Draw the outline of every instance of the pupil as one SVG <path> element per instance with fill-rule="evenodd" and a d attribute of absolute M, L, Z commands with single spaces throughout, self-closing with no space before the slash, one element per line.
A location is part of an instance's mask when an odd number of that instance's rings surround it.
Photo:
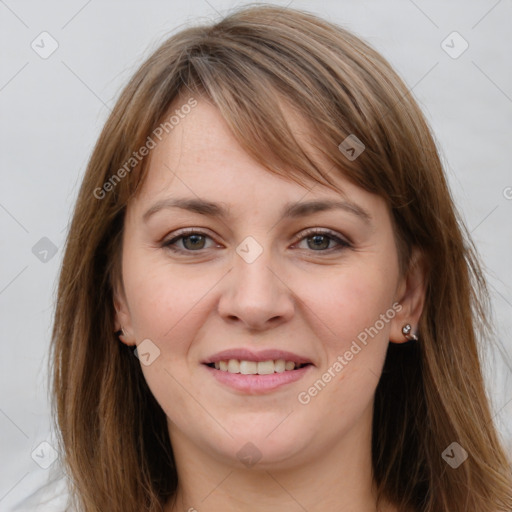
<path fill-rule="evenodd" d="M 184 238 L 184 242 L 188 241 L 192 239 L 192 248 L 197 248 L 196 243 L 198 240 L 199 239 L 203 238 L 202 235 L 190 235 Z M 201 248 L 203 247 L 198 247 Z"/>
<path fill-rule="evenodd" d="M 314 244 L 317 248 L 321 246 L 317 243 L 318 239 L 324 239 L 324 242 L 327 241 L 327 247 L 329 243 L 329 241 L 325 235 L 315 235 L 311 237 L 314 241 L 315 240 Z M 326 245 L 324 244 L 323 244 L 324 246 Z"/>

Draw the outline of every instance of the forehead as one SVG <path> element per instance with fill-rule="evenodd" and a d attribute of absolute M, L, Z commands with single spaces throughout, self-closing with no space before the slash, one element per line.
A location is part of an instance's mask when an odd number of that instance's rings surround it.
<path fill-rule="evenodd" d="M 371 209 L 372 205 L 381 207 L 382 199 L 365 191 L 347 180 L 339 170 L 331 169 L 330 175 L 340 190 L 336 191 L 307 177 L 301 178 L 305 184 L 298 183 L 292 179 L 274 174 L 260 165 L 241 147 L 217 108 L 211 103 L 202 99 L 192 108 L 180 110 L 180 106 L 187 104 L 187 98 L 180 98 L 174 101 L 170 111 L 176 113 L 176 123 L 150 153 L 146 178 L 133 206 L 139 211 L 152 203 L 170 198 L 203 199 L 223 203 L 226 210 L 241 209 L 245 206 L 261 209 L 274 205 L 289 204 L 303 199 L 308 201 L 324 199 L 333 200 L 342 198 L 347 202 L 360 203 Z M 295 137 L 307 144 L 308 128 L 288 106 L 284 106 Z M 323 170 L 329 171 L 327 163 Z"/>

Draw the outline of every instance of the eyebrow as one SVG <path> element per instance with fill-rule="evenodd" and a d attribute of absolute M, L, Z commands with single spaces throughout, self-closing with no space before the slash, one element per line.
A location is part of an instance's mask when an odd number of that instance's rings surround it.
<path fill-rule="evenodd" d="M 371 215 L 364 209 L 360 206 L 348 200 L 312 200 L 314 201 L 289 203 L 285 204 L 281 214 L 281 218 L 301 218 L 317 212 L 339 209 L 355 215 L 367 223 L 371 223 Z M 215 217 L 221 219 L 227 219 L 229 216 L 228 210 L 221 204 L 201 199 L 191 198 L 168 198 L 159 201 L 152 206 L 144 213 L 142 218 L 145 223 L 150 217 L 161 210 L 176 208 L 182 209 L 207 216 Z"/>

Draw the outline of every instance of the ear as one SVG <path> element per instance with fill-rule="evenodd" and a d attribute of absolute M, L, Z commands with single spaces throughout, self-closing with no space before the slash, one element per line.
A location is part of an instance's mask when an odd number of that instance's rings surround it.
<path fill-rule="evenodd" d="M 408 341 L 402 332 L 402 327 L 406 324 L 410 324 L 412 328 L 411 334 L 417 334 L 418 323 L 424 307 L 426 288 L 426 268 L 424 256 L 418 248 L 414 248 L 411 255 L 410 263 L 405 275 L 400 280 L 394 300 L 402 306 L 391 322 L 390 338 L 390 342 L 395 343 L 403 343 Z"/>
<path fill-rule="evenodd" d="M 132 327 L 131 316 L 126 299 L 123 284 L 114 287 L 113 299 L 115 312 L 115 321 L 114 321 L 116 333 L 123 328 L 124 334 L 118 334 L 119 339 L 125 344 L 129 346 L 133 346 L 136 345 Z"/>

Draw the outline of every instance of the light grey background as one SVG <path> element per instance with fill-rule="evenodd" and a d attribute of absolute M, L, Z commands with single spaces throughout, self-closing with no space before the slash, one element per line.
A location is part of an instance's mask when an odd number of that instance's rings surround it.
<path fill-rule="evenodd" d="M 46 358 L 49 344 L 55 287 L 68 223 L 81 178 L 98 134 L 121 89 L 138 65 L 169 35 L 190 23 L 215 19 L 243 2 L 215 0 L 161 1 L 122 1 L 76 0 L 65 2 L 0 0 L 0 33 L 2 53 L 0 72 L 0 133 L 1 149 L 0 226 L 1 232 L 0 303 L 2 339 L 0 365 L 1 394 L 0 399 L 0 511 L 7 510 L 45 481 L 50 471 L 40 468 L 30 455 L 35 448 L 41 460 L 49 456 L 49 447 L 36 448 L 44 441 L 51 441 L 47 392 Z M 510 357 L 512 353 L 512 284 L 511 261 L 512 175 L 511 170 L 512 80 L 510 54 L 512 48 L 511 1 L 428 1 L 413 0 L 363 1 L 355 0 L 283 1 L 276 4 L 306 9 L 345 26 L 369 42 L 386 57 L 405 80 L 433 128 L 456 201 L 481 254 L 492 291 L 497 337 Z M 512 450 L 512 378 L 498 351 L 485 367 L 496 422 Z M 455 30 L 470 46 L 457 58 L 453 58 L 440 45 Z M 58 248 L 56 254 L 43 263 L 33 252 L 34 246 L 45 236 Z M 31 46 L 37 44 L 40 52 L 49 51 L 51 40 L 40 35 L 45 30 L 59 43 L 55 52 L 44 60 Z M 463 40 L 453 35 L 446 40 L 452 54 L 463 48 Z"/>

